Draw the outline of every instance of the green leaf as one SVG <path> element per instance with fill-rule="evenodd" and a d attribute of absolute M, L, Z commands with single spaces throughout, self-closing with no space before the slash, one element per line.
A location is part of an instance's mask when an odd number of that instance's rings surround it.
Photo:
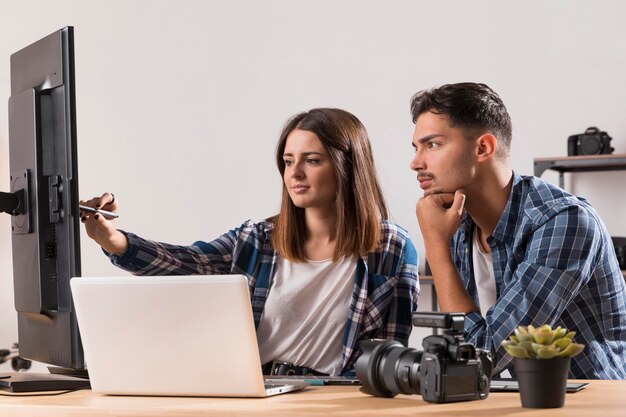
<path fill-rule="evenodd" d="M 550 325 L 548 324 L 544 324 L 538 329 L 537 330 L 544 332 L 552 332 L 552 329 Z"/>
<path fill-rule="evenodd" d="M 523 326 L 518 326 L 515 330 L 515 335 L 519 338 L 523 337 L 524 336 L 528 336 L 528 332 L 526 328 Z"/>
<path fill-rule="evenodd" d="M 555 347 L 551 345 L 547 346 L 542 346 L 541 344 L 541 347 L 537 349 L 537 357 L 540 359 L 550 359 L 558 356 L 559 354 L 559 350 Z"/>
<path fill-rule="evenodd" d="M 560 326 L 555 329 L 555 340 L 558 339 L 562 338 L 567 333 L 567 329 L 563 328 Z"/>
<path fill-rule="evenodd" d="M 529 339 L 529 341 L 525 341 L 519 344 L 518 346 L 524 349 L 527 353 L 529 357 L 533 355 L 534 353 L 532 347 L 532 343 Z"/>
<path fill-rule="evenodd" d="M 557 339 L 554 343 L 555 346 L 561 350 L 565 349 L 571 342 L 572 344 L 572 340 L 568 338 L 559 338 L 561 339 Z"/>
<path fill-rule="evenodd" d="M 542 326 L 542 327 L 535 331 L 533 335 L 535 342 L 544 345 L 551 345 L 554 339 L 554 334 L 549 327 Z"/>
<path fill-rule="evenodd" d="M 581 352 L 582 352 L 584 348 L 584 344 L 571 343 L 562 351 L 559 354 L 560 357 L 573 357 L 577 355 Z"/>
<path fill-rule="evenodd" d="M 514 345 L 510 344 L 512 345 L 504 345 L 504 347 L 508 354 L 516 358 L 528 358 L 529 356 L 526 350 L 523 348 L 519 346 Z"/>

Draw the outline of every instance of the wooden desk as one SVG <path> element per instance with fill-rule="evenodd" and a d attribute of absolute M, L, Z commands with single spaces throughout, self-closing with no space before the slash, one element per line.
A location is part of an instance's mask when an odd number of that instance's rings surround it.
<path fill-rule="evenodd" d="M 135 417 L 150 416 L 304 416 L 427 416 L 508 416 L 565 416 L 569 417 L 582 416 L 622 417 L 626 409 L 626 381 L 592 381 L 582 392 L 567 394 L 564 409 L 525 409 L 521 407 L 518 393 L 492 393 L 486 400 L 444 404 L 433 404 L 425 402 L 417 395 L 396 397 L 391 399 L 374 397 L 361 393 L 357 387 L 342 387 L 338 386 L 312 387 L 300 392 L 261 399 L 160 397 L 130 397 L 97 395 L 87 390 L 57 396 L 20 398 L 0 396 L 0 416 L 131 416 Z"/>

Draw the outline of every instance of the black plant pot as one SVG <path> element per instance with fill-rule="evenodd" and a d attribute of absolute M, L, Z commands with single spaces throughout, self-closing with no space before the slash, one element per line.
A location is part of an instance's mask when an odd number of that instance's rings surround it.
<path fill-rule="evenodd" d="M 515 358 L 514 361 L 515 372 L 518 380 L 522 407 L 529 408 L 554 408 L 563 407 L 565 398 L 567 379 L 570 366 L 570 357 L 565 358 L 547 359 L 525 359 Z"/>

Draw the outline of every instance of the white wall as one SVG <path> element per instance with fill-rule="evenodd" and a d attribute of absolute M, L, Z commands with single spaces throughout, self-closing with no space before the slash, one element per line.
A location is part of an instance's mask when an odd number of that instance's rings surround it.
<path fill-rule="evenodd" d="M 412 155 L 409 98 L 418 90 L 450 82 L 484 81 L 500 93 L 515 123 L 511 163 L 519 173 L 532 173 L 533 157 L 565 155 L 567 137 L 595 124 L 610 133 L 617 153 L 626 153 L 626 46 L 626 3 L 619 1 L 422 1 L 347 1 L 343 0 L 289 1 L 121 1 L 89 2 L 76 0 L 36 1 L 2 1 L 0 24 L 0 190 L 9 190 L 7 103 L 10 92 L 9 54 L 64 26 L 75 26 L 76 78 L 81 196 L 85 198 L 112 190 L 121 204 L 118 226 L 158 240 L 180 243 L 211 239 L 248 218 L 260 219 L 277 211 L 281 182 L 273 161 L 274 145 L 283 122 L 296 112 L 319 106 L 343 107 L 357 115 L 369 129 L 382 184 L 395 220 L 410 231 L 423 262 L 423 247 L 413 208 L 421 192 L 408 165 Z M 612 234 L 626 236 L 626 198 L 622 190 L 626 172 L 570 175 L 566 185 L 592 200 Z M 0 216 L 0 349 L 17 340 L 13 305 L 9 216 Z M 83 275 L 121 275 L 83 234 Z M 421 309 L 429 309 L 428 290 L 424 288 Z M 424 331 L 415 333 L 411 343 L 417 347 Z M 556 183 L 556 174 L 545 177 Z"/>

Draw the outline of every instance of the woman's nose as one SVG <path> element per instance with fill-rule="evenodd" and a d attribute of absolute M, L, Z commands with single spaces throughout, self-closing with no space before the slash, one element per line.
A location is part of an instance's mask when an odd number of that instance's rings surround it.
<path fill-rule="evenodd" d="M 292 177 L 296 178 L 300 178 L 303 177 L 304 173 L 299 163 L 294 163 L 292 166 L 292 171 L 291 173 Z"/>

